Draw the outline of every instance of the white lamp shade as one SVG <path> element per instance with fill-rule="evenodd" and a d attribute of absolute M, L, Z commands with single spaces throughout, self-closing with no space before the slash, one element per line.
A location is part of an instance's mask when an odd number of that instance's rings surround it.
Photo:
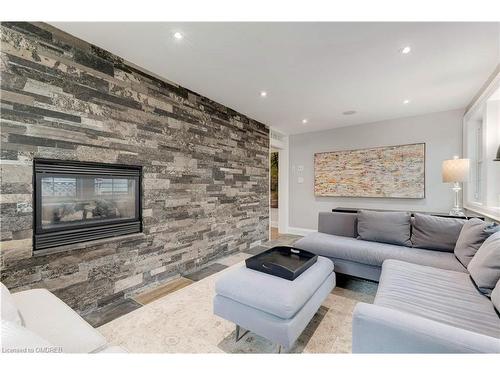
<path fill-rule="evenodd" d="M 468 181 L 469 175 L 469 159 L 452 159 L 450 160 L 445 160 L 442 165 L 442 176 L 443 182 L 464 182 Z"/>

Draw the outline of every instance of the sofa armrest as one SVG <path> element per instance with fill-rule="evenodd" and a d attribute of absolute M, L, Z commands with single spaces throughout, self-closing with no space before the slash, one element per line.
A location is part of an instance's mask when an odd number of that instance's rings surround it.
<path fill-rule="evenodd" d="M 22 318 L 25 327 L 29 330 L 35 333 L 55 346 L 62 347 L 63 351 L 67 353 L 89 353 L 105 347 L 106 341 L 104 337 L 67 305 L 53 294 L 45 289 L 33 289 L 16 293 L 12 295 Z"/>
<path fill-rule="evenodd" d="M 358 302 L 353 314 L 352 349 L 353 353 L 500 353 L 500 339 L 465 330 L 411 314 L 380 306 Z"/>
<path fill-rule="evenodd" d="M 318 232 L 334 235 L 356 238 L 358 236 L 357 229 L 357 213 L 324 212 L 320 212 L 318 218 Z"/>

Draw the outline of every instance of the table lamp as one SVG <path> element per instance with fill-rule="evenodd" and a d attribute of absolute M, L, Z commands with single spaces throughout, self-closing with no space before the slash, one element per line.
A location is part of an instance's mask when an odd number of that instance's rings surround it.
<path fill-rule="evenodd" d="M 454 159 L 448 160 L 443 161 L 442 168 L 442 178 L 443 182 L 448 183 L 453 183 L 452 189 L 454 192 L 454 206 L 451 210 L 449 214 L 453 216 L 465 216 L 461 206 L 460 197 L 461 186 L 460 183 L 468 181 L 469 177 L 469 159 L 460 159 L 456 156 Z"/>

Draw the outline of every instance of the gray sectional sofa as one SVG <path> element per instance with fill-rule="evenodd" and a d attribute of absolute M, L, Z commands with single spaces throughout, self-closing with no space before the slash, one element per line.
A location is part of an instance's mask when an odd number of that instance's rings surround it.
<path fill-rule="evenodd" d="M 333 259 L 335 266 L 335 272 L 354 276 L 375 281 L 379 280 L 383 262 L 388 259 L 393 259 L 410 262 L 416 264 L 461 272 L 467 272 L 466 268 L 462 265 L 452 252 L 438 251 L 364 240 L 357 239 L 358 235 L 357 222 L 357 213 L 319 212 L 318 232 L 312 233 L 296 242 L 294 246 Z"/>
<path fill-rule="evenodd" d="M 448 222 L 440 219 L 427 230 L 436 233 L 416 233 L 415 218 L 411 218 L 410 232 L 391 234 L 389 242 L 399 242 L 401 245 L 358 239 L 358 213 L 320 212 L 318 232 L 310 234 L 297 242 L 294 246 L 332 259 L 337 272 L 380 282 L 374 304 L 358 303 L 353 314 L 353 344 L 352 349 L 354 353 L 500 353 L 500 240 L 500 233 L 497 226 L 490 235 L 482 247 L 483 240 L 472 241 L 458 252 L 460 245 L 456 242 L 464 222 Z M 414 248 L 416 242 L 426 243 L 434 249 Z M 384 235 L 384 230 L 374 230 L 370 235 L 376 238 Z M 475 230 L 471 222 L 469 226 L 478 233 L 479 224 Z M 399 228 L 396 222 L 391 228 Z"/>

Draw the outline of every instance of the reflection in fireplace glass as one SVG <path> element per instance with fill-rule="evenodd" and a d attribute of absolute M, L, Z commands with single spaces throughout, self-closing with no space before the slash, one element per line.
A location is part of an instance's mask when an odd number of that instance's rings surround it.
<path fill-rule="evenodd" d="M 135 192 L 137 181 L 133 178 L 106 178 L 89 176 L 65 177 L 43 176 L 41 183 L 42 208 L 41 223 L 42 229 L 51 229 L 65 226 L 92 223 L 97 222 L 102 223 L 119 219 L 132 219 L 136 217 Z"/>

